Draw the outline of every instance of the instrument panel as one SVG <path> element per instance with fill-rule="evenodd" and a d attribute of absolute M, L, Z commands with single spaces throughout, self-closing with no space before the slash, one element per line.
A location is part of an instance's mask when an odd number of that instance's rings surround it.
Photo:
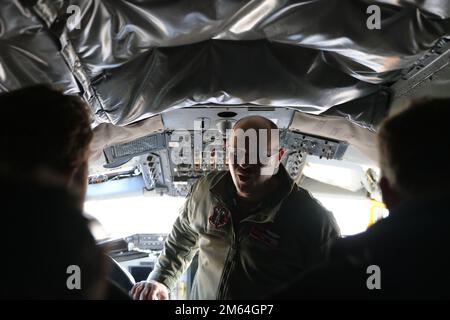
<path fill-rule="evenodd" d="M 109 146 L 103 150 L 105 161 L 104 169 L 112 169 L 123 165 L 133 159 L 138 163 L 137 169 L 143 177 L 146 191 L 152 191 L 173 196 L 186 196 L 191 186 L 196 180 L 209 172 L 216 170 L 228 170 L 228 163 L 226 155 L 226 133 L 222 130 L 203 130 L 200 126 L 199 130 L 187 130 L 179 131 L 169 130 L 148 135 L 127 143 Z M 282 128 L 280 132 L 280 145 L 285 151 L 282 162 L 291 178 L 298 182 L 301 176 L 303 166 L 308 155 L 313 155 L 320 158 L 341 160 L 348 146 L 348 142 L 310 135 Z M 96 179 L 90 178 L 94 184 Z"/>

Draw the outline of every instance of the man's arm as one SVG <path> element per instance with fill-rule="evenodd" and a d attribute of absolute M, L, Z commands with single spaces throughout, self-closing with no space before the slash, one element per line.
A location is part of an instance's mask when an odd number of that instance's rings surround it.
<path fill-rule="evenodd" d="M 163 284 L 170 289 L 174 287 L 178 279 L 190 264 L 198 249 L 198 233 L 191 228 L 188 215 L 190 198 L 188 199 L 180 215 L 175 222 L 172 230 L 165 242 L 164 248 L 155 265 L 154 269 L 149 275 L 148 280 L 153 280 Z"/>
<path fill-rule="evenodd" d="M 169 289 L 173 288 L 181 275 L 188 267 L 198 249 L 198 242 L 199 234 L 192 228 L 190 220 L 189 214 L 192 209 L 192 191 L 197 184 L 196 182 L 191 190 L 187 198 L 179 216 L 174 223 L 172 230 L 165 242 L 164 248 L 147 280 L 136 284 L 129 293 L 136 300 L 143 300 L 168 299 Z"/>

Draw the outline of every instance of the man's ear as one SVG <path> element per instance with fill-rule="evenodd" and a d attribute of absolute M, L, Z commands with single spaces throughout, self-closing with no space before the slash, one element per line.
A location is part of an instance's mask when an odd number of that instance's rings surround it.
<path fill-rule="evenodd" d="M 280 148 L 278 154 L 278 161 L 281 161 L 282 158 L 285 152 L 286 151 L 282 148 Z"/>
<path fill-rule="evenodd" d="M 379 186 L 381 190 L 383 201 L 388 209 L 390 210 L 397 206 L 401 199 L 400 195 L 398 193 L 392 186 L 388 179 L 384 176 L 382 176 L 379 182 Z"/>
<path fill-rule="evenodd" d="M 74 195 L 78 197 L 80 208 L 82 208 L 84 202 L 87 189 L 88 179 L 88 166 L 87 161 L 83 161 L 79 166 L 71 168 L 68 172 L 69 178 L 67 186 Z"/>
<path fill-rule="evenodd" d="M 72 185 L 74 178 L 76 170 L 75 168 L 71 167 L 62 172 L 61 178 L 62 177 L 64 181 L 65 187 L 69 187 Z"/>

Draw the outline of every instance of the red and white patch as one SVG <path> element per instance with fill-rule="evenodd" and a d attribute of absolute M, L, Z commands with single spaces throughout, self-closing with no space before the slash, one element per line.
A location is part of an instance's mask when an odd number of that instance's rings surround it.
<path fill-rule="evenodd" d="M 217 206 L 213 208 L 213 213 L 210 215 L 209 220 L 210 223 L 215 226 L 216 229 L 222 228 L 229 224 L 230 220 L 230 214 L 227 208 L 226 208 L 222 206 Z"/>

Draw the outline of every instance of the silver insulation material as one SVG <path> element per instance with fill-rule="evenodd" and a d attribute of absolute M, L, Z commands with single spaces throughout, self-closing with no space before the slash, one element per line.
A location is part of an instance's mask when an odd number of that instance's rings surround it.
<path fill-rule="evenodd" d="M 377 101 L 380 89 L 400 78 L 402 70 L 411 66 L 441 39 L 450 34 L 450 2 L 446 0 L 383 0 L 375 1 L 353 0 L 311 0 L 307 1 L 255 0 L 250 1 L 230 0 L 189 1 L 149 0 L 37 0 L 0 0 L 0 91 L 7 91 L 35 83 L 53 83 L 63 88 L 68 93 L 82 95 L 92 108 L 98 122 L 126 125 L 168 110 L 205 104 L 264 106 L 282 106 L 313 114 L 328 113 L 356 120 L 359 116 L 366 117 L 363 104 L 356 111 L 353 105 L 347 114 L 343 105 L 360 98 L 373 96 Z M 368 29 L 368 7 L 374 4 L 380 8 L 381 29 Z"/>

